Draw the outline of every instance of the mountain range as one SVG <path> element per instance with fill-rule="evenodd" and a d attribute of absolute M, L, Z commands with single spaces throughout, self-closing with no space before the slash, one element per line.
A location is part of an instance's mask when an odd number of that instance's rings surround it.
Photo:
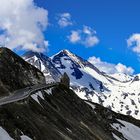
<path fill-rule="evenodd" d="M 111 80 L 117 83 L 134 83 L 139 81 L 138 77 L 131 77 L 125 81 L 123 77 L 123 82 L 100 71 L 90 63 L 75 55 L 65 50 L 57 54 L 50 58 L 42 54 L 38 53 L 29 52 L 24 55 L 24 59 L 26 59 L 33 64 L 35 64 L 35 67 L 25 61 L 19 56 L 7 48 L 0 48 L 0 79 L 1 85 L 0 96 L 0 140 L 139 140 L 140 134 L 140 120 L 134 118 L 129 115 L 122 115 L 111 110 L 111 108 L 105 108 L 104 106 L 93 102 L 93 97 L 87 96 L 90 90 L 96 92 L 98 95 L 103 94 L 105 96 L 111 91 L 104 82 L 111 84 Z M 92 69 L 97 73 L 96 77 L 91 78 L 92 75 L 86 71 Z M 71 86 L 69 89 L 69 77 L 71 81 Z M 83 94 L 81 98 L 76 95 Z M 44 75 L 39 69 L 43 70 Z M 85 85 L 81 86 L 85 81 Z M 7 99 L 7 102 L 2 102 Z M 80 89 L 80 92 L 76 92 Z"/>
<path fill-rule="evenodd" d="M 131 75 L 120 73 L 112 74 L 110 75 L 105 73 L 101 71 L 92 64 L 89 62 L 67 50 L 63 50 L 49 58 L 43 54 L 30 52 L 24 54 L 23 57 L 26 61 L 38 68 L 43 72 L 46 78 L 46 82 L 47 81 L 51 79 L 53 82 L 54 80 L 59 81 L 59 77 L 65 72 L 67 73 L 70 78 L 70 81 L 71 89 L 73 89 L 80 98 L 97 103 L 114 111 L 118 113 L 121 113 L 125 115 L 129 115 L 134 117 L 135 118 L 140 119 L 140 86 L 139 87 L 140 81 L 140 75 Z M 48 77 L 49 74 L 49 79 Z"/>

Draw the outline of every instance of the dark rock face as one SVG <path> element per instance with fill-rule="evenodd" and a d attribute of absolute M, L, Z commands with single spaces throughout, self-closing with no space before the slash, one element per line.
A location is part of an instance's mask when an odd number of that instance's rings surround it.
<path fill-rule="evenodd" d="M 70 90 L 63 85 L 59 85 L 51 88 L 51 95 L 49 90 L 41 90 L 43 98 L 39 96 L 38 97 L 39 104 L 31 97 L 22 101 L 5 105 L 0 107 L 0 125 L 9 133 L 11 137 L 17 140 L 20 140 L 20 136 L 23 134 L 28 136 L 34 140 L 114 140 L 112 133 L 117 135 L 123 140 L 125 139 L 121 133 L 111 127 L 111 123 L 117 122 L 117 119 L 121 119 L 129 122 L 135 125 L 140 126 L 140 121 L 134 119 L 126 116 L 115 113 L 110 110 L 99 105 L 88 102 L 94 105 L 95 109 L 90 106 L 81 99 L 71 90 Z"/>
<path fill-rule="evenodd" d="M 111 137 L 111 133 L 110 133 L 104 128 L 100 127 L 100 122 L 98 121 L 96 116 L 89 105 L 88 105 L 71 91 L 66 88 L 62 85 L 56 87 L 54 87 L 52 91 L 52 95 L 48 95 L 45 91 L 42 91 L 44 96 L 45 100 L 38 98 L 40 102 L 40 106 L 36 101 L 31 98 L 28 99 L 24 101 L 3 106 L 0 109 L 0 126 L 2 126 L 10 135 L 13 138 L 19 139 L 22 132 L 34 140 L 90 140 L 112 140 Z"/>
<path fill-rule="evenodd" d="M 139 79 L 140 81 L 139 76 L 135 76 L 132 82 L 139 81 Z"/>
<path fill-rule="evenodd" d="M 83 73 L 78 69 L 76 65 L 73 64 L 71 69 L 75 70 L 74 71 L 72 74 L 76 79 L 81 79 L 83 75 Z"/>
<path fill-rule="evenodd" d="M 10 50 L 6 48 L 0 48 L 0 90 L 0 96 L 4 96 L 5 94 L 9 94 L 15 90 L 28 86 L 36 84 L 43 83 L 45 82 L 45 79 L 42 73 L 37 69 L 33 66 L 24 61 L 23 59 Z"/>
<path fill-rule="evenodd" d="M 60 82 L 65 85 L 65 86 L 69 88 L 70 86 L 70 79 L 67 74 L 68 73 L 64 73 L 61 78 L 61 81 Z"/>

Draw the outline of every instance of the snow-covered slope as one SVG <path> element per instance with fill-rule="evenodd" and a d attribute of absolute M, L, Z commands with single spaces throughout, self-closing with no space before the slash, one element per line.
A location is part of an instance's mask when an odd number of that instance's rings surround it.
<path fill-rule="evenodd" d="M 55 66 L 62 74 L 65 72 L 69 75 L 71 82 L 71 88 L 74 89 L 78 96 L 82 98 L 83 99 L 87 99 L 94 102 L 98 103 L 113 110 L 114 111 L 133 116 L 134 117 L 140 119 L 140 111 L 139 113 L 140 107 L 140 86 L 139 75 L 131 76 L 124 74 L 122 74 L 108 75 L 104 73 L 99 71 L 97 68 L 87 61 L 73 54 L 67 50 L 64 50 L 51 57 L 52 61 L 52 62 Z"/>
<path fill-rule="evenodd" d="M 122 73 L 114 73 L 116 74 L 112 74 L 109 76 L 113 77 L 118 80 L 122 82 L 128 82 L 132 80 L 133 80 L 134 77 L 130 75 Z"/>
<path fill-rule="evenodd" d="M 37 68 L 44 73 L 44 75 L 46 78 L 46 82 L 47 82 L 51 83 L 49 82 L 59 81 L 60 77 L 61 77 L 61 73 L 56 69 L 50 60 L 50 58 L 45 55 L 41 53 L 29 52 L 26 53 L 22 56 L 24 60 L 25 60 L 29 63 L 33 65 Z"/>
<path fill-rule="evenodd" d="M 71 85 L 74 86 L 80 86 L 80 88 L 87 88 L 92 91 L 94 89 L 99 92 L 102 92 L 107 89 L 104 87 L 102 83 L 110 83 L 110 81 L 104 76 L 103 75 L 97 68 L 92 65 L 87 61 L 83 60 L 82 58 L 78 57 L 75 55 L 66 50 L 64 50 L 52 57 L 52 61 L 56 68 L 63 74 L 65 71 L 68 74 L 71 80 Z"/>

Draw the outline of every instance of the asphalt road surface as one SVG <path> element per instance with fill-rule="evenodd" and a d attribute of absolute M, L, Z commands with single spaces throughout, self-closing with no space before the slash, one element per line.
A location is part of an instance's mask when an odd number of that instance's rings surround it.
<path fill-rule="evenodd" d="M 50 83 L 52 84 L 47 84 L 35 85 L 30 87 L 26 87 L 26 88 L 15 91 L 12 95 L 7 96 L 0 99 L 0 105 L 10 104 L 8 103 L 10 103 L 19 101 L 29 97 L 33 92 L 43 89 L 50 88 L 58 84 L 59 83 Z"/>

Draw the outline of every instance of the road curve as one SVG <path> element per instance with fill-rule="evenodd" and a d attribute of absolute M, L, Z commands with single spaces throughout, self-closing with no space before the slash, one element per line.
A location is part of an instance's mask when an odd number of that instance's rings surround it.
<path fill-rule="evenodd" d="M 43 89 L 52 87 L 58 85 L 58 83 L 53 83 L 49 84 L 45 84 L 35 85 L 30 87 L 26 87 L 26 88 L 15 91 L 14 91 L 12 95 L 7 96 L 0 99 L 0 106 L 3 105 L 19 101 L 29 97 L 33 92 Z"/>

